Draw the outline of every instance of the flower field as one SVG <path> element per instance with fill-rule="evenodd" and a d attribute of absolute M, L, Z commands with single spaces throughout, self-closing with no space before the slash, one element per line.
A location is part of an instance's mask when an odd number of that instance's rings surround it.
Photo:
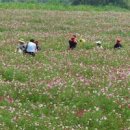
<path fill-rule="evenodd" d="M 83 11 L 46 11 L 42 10 L 16 9 L 0 9 L 0 49 L 1 47 L 0 56 L 0 130 L 130 130 L 130 44 L 130 12 L 117 12 L 113 11 L 105 12 L 99 12 L 91 11 L 87 12 Z M 16 52 L 17 43 L 20 38 L 23 38 L 26 42 L 33 38 L 39 41 L 41 49 L 34 58 L 28 55 L 22 55 Z M 79 39 L 82 36 L 86 41 L 85 43 L 78 43 L 77 48 L 72 51 L 67 50 L 68 46 L 68 39 L 74 34 L 76 34 Z M 119 50 L 114 50 L 113 48 L 116 37 L 121 37 L 123 48 Z M 98 40 L 102 41 L 103 50 L 97 50 L 95 42 Z"/>

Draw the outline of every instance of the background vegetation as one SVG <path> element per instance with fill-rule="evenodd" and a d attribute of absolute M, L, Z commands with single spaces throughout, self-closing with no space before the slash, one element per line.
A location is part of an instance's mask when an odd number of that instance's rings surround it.
<path fill-rule="evenodd" d="M 36 2 L 40 3 L 38 2 L 43 3 L 54 3 L 52 4 L 57 3 L 59 3 L 67 5 L 96 5 L 94 6 L 103 5 L 110 5 L 110 4 L 112 5 L 119 6 L 127 8 L 129 7 L 129 3 L 130 1 L 128 0 L 0 0 L 0 2 L 26 2 L 30 3 L 34 2 L 32 3 L 38 3 Z"/>

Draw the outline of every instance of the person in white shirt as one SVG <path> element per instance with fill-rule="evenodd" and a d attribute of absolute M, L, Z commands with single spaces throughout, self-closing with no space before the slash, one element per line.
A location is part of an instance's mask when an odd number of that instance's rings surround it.
<path fill-rule="evenodd" d="M 101 41 L 96 41 L 96 45 L 97 49 L 103 49 L 102 44 L 101 46 Z"/>
<path fill-rule="evenodd" d="M 36 44 L 33 42 L 35 42 L 34 39 L 31 39 L 29 43 L 27 44 L 26 49 L 26 53 L 31 54 L 29 55 L 35 56 L 35 54 L 37 50 Z"/>

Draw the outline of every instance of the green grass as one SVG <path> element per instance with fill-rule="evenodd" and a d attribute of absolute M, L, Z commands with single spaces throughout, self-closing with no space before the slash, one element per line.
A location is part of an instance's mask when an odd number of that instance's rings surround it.
<path fill-rule="evenodd" d="M 130 130 L 130 95 L 129 97 L 130 89 L 130 58 L 129 36 L 130 16 L 129 11 L 119 10 L 116 12 L 115 10 L 111 11 L 77 11 L 55 11 L 30 8 L 31 9 L 18 8 L 12 4 L 14 8 L 10 6 L 7 10 L 2 4 L 0 12 L 1 23 L 0 34 L 1 46 L 0 57 L 0 130 L 18 130 L 22 129 L 29 130 L 104 130 Z M 22 55 L 16 52 L 17 43 L 20 38 L 24 38 L 27 43 L 32 38 L 38 40 L 41 48 L 41 51 L 37 53 L 35 57 L 32 57 L 28 55 Z M 82 37 L 87 42 L 83 43 L 78 43 L 77 48 L 72 51 L 67 50 L 68 46 L 68 41 L 73 34 L 76 34 L 78 39 Z M 117 37 L 121 37 L 123 48 L 119 50 L 114 50 L 113 46 Z M 103 50 L 97 50 L 95 45 L 97 40 L 101 40 L 104 48 Z"/>

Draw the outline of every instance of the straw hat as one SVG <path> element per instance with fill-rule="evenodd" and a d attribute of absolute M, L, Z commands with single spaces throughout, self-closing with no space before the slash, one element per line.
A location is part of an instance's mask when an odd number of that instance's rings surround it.
<path fill-rule="evenodd" d="M 22 39 L 19 39 L 19 42 L 24 43 L 26 42 Z"/>
<path fill-rule="evenodd" d="M 101 44 L 101 41 L 96 41 L 96 44 Z"/>

